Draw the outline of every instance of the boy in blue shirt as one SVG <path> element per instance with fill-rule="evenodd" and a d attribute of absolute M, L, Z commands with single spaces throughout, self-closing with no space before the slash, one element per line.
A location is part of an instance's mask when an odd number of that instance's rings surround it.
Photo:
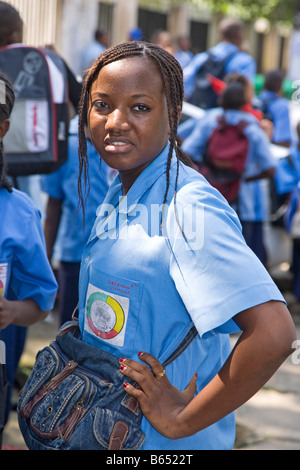
<path fill-rule="evenodd" d="M 238 20 L 227 18 L 222 20 L 219 26 L 221 41 L 207 52 L 200 53 L 195 55 L 190 62 L 184 69 L 184 81 L 185 97 L 188 101 L 192 99 L 191 103 L 201 106 L 198 104 L 193 102 L 192 96 L 196 85 L 196 77 L 198 72 L 204 65 L 208 58 L 208 52 L 212 54 L 216 61 L 225 61 L 224 71 L 223 75 L 217 78 L 223 79 L 226 74 L 237 73 L 245 75 L 252 84 L 254 81 L 256 70 L 256 64 L 253 58 L 243 50 L 243 46 L 245 38 L 244 35 L 243 24 Z"/>
<path fill-rule="evenodd" d="M 264 88 L 258 98 L 258 102 L 266 117 L 273 122 L 273 126 L 272 143 L 286 147 L 291 146 L 292 140 L 290 118 L 289 102 L 282 94 L 283 72 L 280 70 L 273 70 L 266 73 Z"/>

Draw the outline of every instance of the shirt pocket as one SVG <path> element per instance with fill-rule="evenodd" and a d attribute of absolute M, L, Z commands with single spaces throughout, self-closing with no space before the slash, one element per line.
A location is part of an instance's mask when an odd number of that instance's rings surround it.
<path fill-rule="evenodd" d="M 140 312 L 142 286 L 140 282 L 104 273 L 97 269 L 91 264 L 88 270 L 89 279 L 85 301 L 84 318 L 83 339 L 92 344 L 105 349 L 116 355 L 116 349 L 122 350 L 122 354 L 131 355 L 133 351 Z"/>
<path fill-rule="evenodd" d="M 9 257 L 5 258 L 0 258 L 0 295 L 4 297 L 8 296 L 7 295 L 10 277 L 11 271 L 12 261 L 12 257 Z"/>

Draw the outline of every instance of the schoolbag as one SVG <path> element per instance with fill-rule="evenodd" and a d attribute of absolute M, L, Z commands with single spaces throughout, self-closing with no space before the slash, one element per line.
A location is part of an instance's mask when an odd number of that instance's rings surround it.
<path fill-rule="evenodd" d="M 19 44 L 8 46 L 0 49 L 0 68 L 10 80 L 14 89 L 16 100 L 10 119 L 10 129 L 3 140 L 9 176 L 16 176 L 49 173 L 55 171 L 60 165 L 66 161 L 68 152 L 68 85 L 66 69 L 62 60 L 56 53 L 47 49 L 37 48 Z"/>
<path fill-rule="evenodd" d="M 248 139 L 244 132 L 245 127 L 249 124 L 245 121 L 241 121 L 235 125 L 228 124 L 224 115 L 218 118 L 218 124 L 216 128 L 213 132 L 208 142 L 201 166 L 199 168 L 200 173 L 203 174 L 210 184 L 220 191 L 230 204 L 235 202 L 237 198 L 241 180 L 244 171 L 248 153 L 249 143 Z"/>
<path fill-rule="evenodd" d="M 226 73 L 226 65 L 229 60 L 234 56 L 236 52 L 230 54 L 221 60 L 215 57 L 209 50 L 207 59 L 197 72 L 195 80 L 195 85 L 194 90 L 189 100 L 190 103 L 203 109 L 209 109 L 213 108 L 218 107 L 218 96 L 212 87 L 210 81 L 207 76 L 211 75 L 217 79 L 221 80 L 225 77 Z"/>

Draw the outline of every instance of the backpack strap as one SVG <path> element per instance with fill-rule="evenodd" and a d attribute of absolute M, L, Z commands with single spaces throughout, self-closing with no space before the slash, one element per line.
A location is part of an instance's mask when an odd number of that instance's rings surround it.
<path fill-rule="evenodd" d="M 194 325 L 188 332 L 182 341 L 173 353 L 166 359 L 162 365 L 164 368 L 180 356 L 185 350 L 192 342 L 194 338 L 198 335 L 198 331 Z M 75 329 L 78 325 L 78 303 L 73 312 L 72 317 L 72 321 L 66 323 L 59 331 L 58 336 L 62 336 L 67 333 L 71 329 Z"/>
<path fill-rule="evenodd" d="M 180 356 L 192 342 L 194 339 L 198 334 L 198 332 L 195 326 L 193 326 L 189 331 L 183 340 L 180 344 L 176 349 L 162 365 L 164 368 Z"/>

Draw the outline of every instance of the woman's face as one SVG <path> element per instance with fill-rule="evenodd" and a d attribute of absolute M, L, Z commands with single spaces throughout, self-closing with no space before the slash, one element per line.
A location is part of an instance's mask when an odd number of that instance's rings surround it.
<path fill-rule="evenodd" d="M 133 57 L 114 62 L 103 67 L 96 80 L 92 85 L 90 93 L 88 119 L 90 135 L 96 149 L 105 162 L 111 167 L 119 171 L 125 193 L 128 190 L 138 176 L 161 152 L 167 144 L 169 136 L 169 128 L 167 104 L 162 79 L 154 63 L 147 58 Z"/>

